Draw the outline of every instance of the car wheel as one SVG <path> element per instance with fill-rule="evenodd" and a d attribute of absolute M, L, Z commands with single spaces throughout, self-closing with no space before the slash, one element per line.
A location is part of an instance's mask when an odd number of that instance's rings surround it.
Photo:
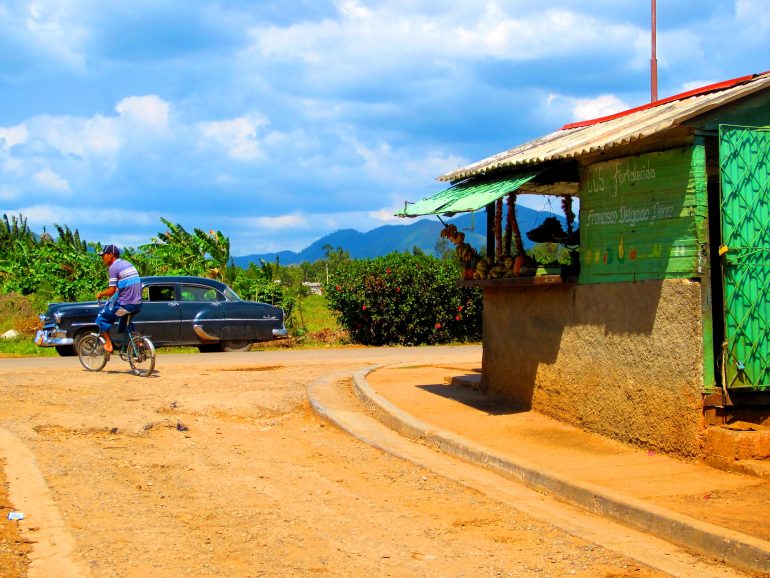
<path fill-rule="evenodd" d="M 85 337 L 91 333 L 94 333 L 98 331 L 96 327 L 94 327 L 93 330 L 81 330 L 73 336 L 73 343 L 71 347 L 77 356 L 78 347 L 81 340 Z M 57 349 L 58 352 L 58 346 Z"/>
<path fill-rule="evenodd" d="M 77 354 L 75 349 L 73 345 L 59 345 L 54 348 L 60 356 L 67 357 L 74 356 Z"/>
<path fill-rule="evenodd" d="M 249 351 L 252 345 L 252 341 L 248 340 L 230 340 L 226 341 L 223 341 L 220 345 L 222 351 L 229 352 L 242 352 Z"/>
<path fill-rule="evenodd" d="M 197 346 L 200 353 L 208 353 L 217 352 L 221 351 L 219 344 L 202 344 Z"/>

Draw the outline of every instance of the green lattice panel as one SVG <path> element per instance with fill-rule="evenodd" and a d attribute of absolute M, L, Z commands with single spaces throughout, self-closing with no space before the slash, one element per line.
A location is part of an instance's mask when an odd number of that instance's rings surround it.
<path fill-rule="evenodd" d="M 735 388 L 770 389 L 770 130 L 765 128 L 722 126 L 720 130 L 720 152 L 722 199 L 722 243 L 729 248 L 723 259 L 723 274 L 725 297 L 725 328 L 724 369 L 727 387 Z"/>

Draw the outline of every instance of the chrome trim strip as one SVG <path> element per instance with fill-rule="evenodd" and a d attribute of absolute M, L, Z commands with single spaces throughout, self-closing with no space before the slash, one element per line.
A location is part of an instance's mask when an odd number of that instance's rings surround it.
<path fill-rule="evenodd" d="M 193 324 L 193 329 L 196 335 L 203 341 L 210 342 L 219 340 L 218 338 L 210 335 L 206 333 L 202 326 L 197 324 Z"/>
<path fill-rule="evenodd" d="M 72 345 L 74 340 L 72 338 L 64 337 L 56 337 L 52 335 L 46 330 L 38 330 L 35 336 L 34 343 L 39 346 L 44 347 L 50 347 L 60 345 Z"/>

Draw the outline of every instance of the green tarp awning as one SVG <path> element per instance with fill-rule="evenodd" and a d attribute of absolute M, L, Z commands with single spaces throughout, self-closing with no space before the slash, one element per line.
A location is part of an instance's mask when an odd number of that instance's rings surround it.
<path fill-rule="evenodd" d="M 491 179 L 474 178 L 452 186 L 434 195 L 423 199 L 415 203 L 407 203 L 403 211 L 398 213 L 397 216 L 406 217 L 413 217 L 425 215 L 465 212 L 477 210 L 507 194 L 513 192 L 539 174 L 542 169 L 538 168 L 520 172 L 502 177 Z"/>

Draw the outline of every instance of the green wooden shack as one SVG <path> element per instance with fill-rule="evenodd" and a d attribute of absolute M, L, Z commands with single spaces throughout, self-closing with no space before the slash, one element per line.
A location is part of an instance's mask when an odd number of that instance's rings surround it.
<path fill-rule="evenodd" d="M 481 387 L 517 403 L 590 430 L 648 448 L 689 457 L 703 457 L 708 451 L 705 432 L 709 426 L 738 418 L 766 422 L 770 405 L 770 72 L 717 83 L 599 119 L 567 125 L 551 134 L 438 177 L 452 186 L 438 194 L 406 205 L 400 216 L 446 215 L 483 209 L 487 210 L 489 267 L 505 257 L 510 248 L 500 248 L 502 200 L 512 203 L 522 194 L 543 194 L 579 199 L 579 245 L 574 246 L 575 266 L 556 275 L 547 269 L 459 281 L 484 290 L 484 333 Z"/>

